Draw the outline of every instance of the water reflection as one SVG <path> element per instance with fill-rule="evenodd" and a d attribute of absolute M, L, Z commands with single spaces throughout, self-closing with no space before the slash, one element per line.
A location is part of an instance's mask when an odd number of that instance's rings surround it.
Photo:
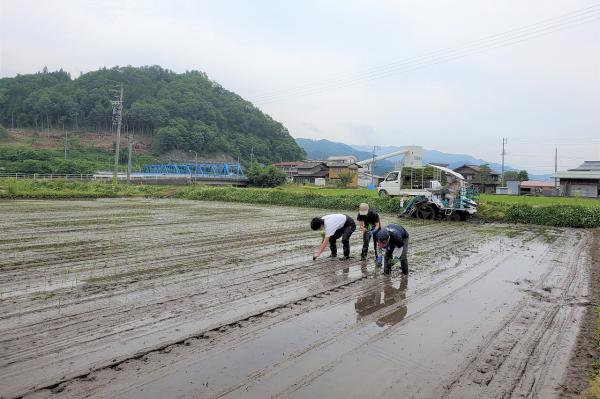
<path fill-rule="evenodd" d="M 388 280 L 377 291 L 372 291 L 357 298 L 355 305 L 355 309 L 358 321 L 378 311 L 387 307 L 392 307 L 391 312 L 385 314 L 376 320 L 376 324 L 381 327 L 393 325 L 403 320 L 407 313 L 407 307 L 405 303 L 408 280 L 407 276 L 402 276 L 399 282 L 395 284 Z M 395 304 L 401 305 L 399 307 L 391 306 Z"/>

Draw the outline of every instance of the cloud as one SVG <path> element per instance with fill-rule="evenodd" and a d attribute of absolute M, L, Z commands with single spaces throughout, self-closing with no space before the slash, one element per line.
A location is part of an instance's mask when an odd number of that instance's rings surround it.
<path fill-rule="evenodd" d="M 599 159 L 600 145 L 590 140 L 600 131 L 600 121 L 596 116 L 600 98 L 597 88 L 600 81 L 600 28 L 597 21 L 509 46 L 439 64 L 425 66 L 375 80 L 360 79 L 347 86 L 338 84 L 378 68 L 445 48 L 460 48 L 462 44 L 595 4 L 589 0 L 523 1 L 511 0 L 500 2 L 489 0 L 420 2 L 383 0 L 375 2 L 364 0 L 283 2 L 274 0 L 238 1 L 85 1 L 66 0 L 54 2 L 3 0 L 0 15 L 0 76 L 36 72 L 46 65 L 50 69 L 64 68 L 74 75 L 104 66 L 157 64 L 180 72 L 192 69 L 204 70 L 214 80 L 247 98 L 269 99 L 261 96 L 278 95 L 277 100 L 259 106 L 287 126 L 295 137 L 325 138 L 349 143 L 388 145 L 417 144 L 440 150 L 467 153 L 494 161 L 499 159 L 499 138 L 508 136 L 513 144 L 521 140 L 518 151 L 532 156 L 513 159 L 532 168 L 547 168 L 547 154 L 558 144 L 571 167 L 586 158 Z M 565 144 L 564 137 L 575 137 L 574 143 Z M 312 95 L 302 96 L 305 90 Z"/>

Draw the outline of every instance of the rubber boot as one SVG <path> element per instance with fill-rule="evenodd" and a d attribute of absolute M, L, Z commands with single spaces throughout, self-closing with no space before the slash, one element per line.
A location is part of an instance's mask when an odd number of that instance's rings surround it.
<path fill-rule="evenodd" d="M 375 264 L 377 268 L 380 268 L 382 265 L 382 258 L 384 257 L 380 256 L 376 256 L 375 260 Z"/>
<path fill-rule="evenodd" d="M 390 265 L 389 263 L 385 265 L 384 270 L 384 274 L 388 275 L 391 274 L 391 263 Z"/>
<path fill-rule="evenodd" d="M 408 262 L 407 259 L 403 259 L 402 261 L 401 259 L 401 270 L 403 275 L 408 275 L 409 270 L 408 266 Z"/>

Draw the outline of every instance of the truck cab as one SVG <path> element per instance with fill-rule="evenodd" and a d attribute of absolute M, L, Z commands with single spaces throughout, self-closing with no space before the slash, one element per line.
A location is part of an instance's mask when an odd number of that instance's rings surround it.
<path fill-rule="evenodd" d="M 428 176 L 428 178 L 424 178 L 422 172 L 420 177 L 406 174 L 403 177 L 402 170 L 396 170 L 388 173 L 383 181 L 378 185 L 378 192 L 380 197 L 409 196 L 421 195 L 430 198 L 432 194 L 430 190 L 436 190 L 442 187 L 440 180 L 442 176 Z"/>

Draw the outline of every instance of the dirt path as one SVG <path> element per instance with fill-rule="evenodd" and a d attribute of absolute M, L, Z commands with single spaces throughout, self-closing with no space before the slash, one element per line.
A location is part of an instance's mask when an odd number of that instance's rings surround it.
<path fill-rule="evenodd" d="M 304 209 L 179 201 L 109 200 L 90 202 L 0 202 L 0 263 L 4 277 L 0 282 L 0 392 L 3 397 L 252 397 L 411 397 L 556 397 L 587 302 L 587 280 L 592 234 L 582 230 L 458 224 L 411 224 L 411 276 L 384 277 L 369 263 L 309 259 L 319 235 L 306 229 L 314 211 Z M 360 237 L 353 235 L 353 252 L 358 253 Z M 387 216 L 383 222 L 397 221 Z"/>
<path fill-rule="evenodd" d="M 591 252 L 591 259 L 589 271 L 588 294 L 588 301 L 595 306 L 588 306 L 585 310 L 579 331 L 576 344 L 567 368 L 566 376 L 561 385 L 561 398 L 577 398 L 588 387 L 591 377 L 595 374 L 600 356 L 598 345 L 598 305 L 600 305 L 600 229 L 595 229 Z"/>

